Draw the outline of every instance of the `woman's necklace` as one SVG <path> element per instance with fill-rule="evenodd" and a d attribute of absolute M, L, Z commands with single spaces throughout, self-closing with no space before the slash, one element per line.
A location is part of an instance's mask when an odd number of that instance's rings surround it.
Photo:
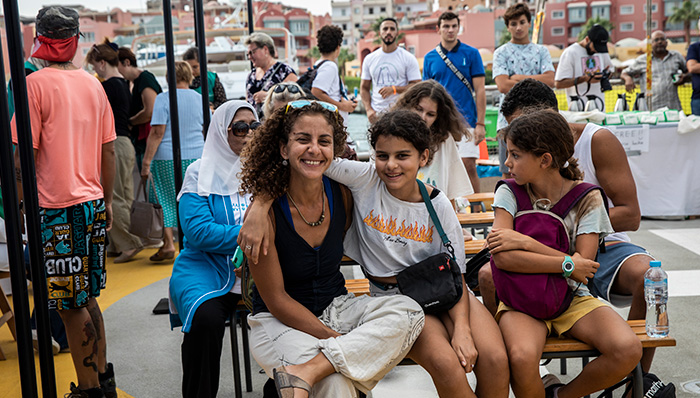
<path fill-rule="evenodd" d="M 308 225 L 312 227 L 318 226 L 322 224 L 325 218 L 325 185 L 322 188 L 322 211 L 319 220 L 315 222 L 309 222 L 303 215 L 289 192 L 287 192 L 287 195 L 290 200 L 300 216 L 304 222 Z"/>

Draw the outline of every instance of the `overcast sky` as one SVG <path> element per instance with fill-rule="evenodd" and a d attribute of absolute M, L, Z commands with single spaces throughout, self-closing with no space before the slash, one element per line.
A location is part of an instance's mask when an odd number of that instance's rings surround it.
<path fill-rule="evenodd" d="M 38 11 L 43 5 L 54 4 L 70 4 L 72 5 L 81 4 L 91 9 L 101 11 L 106 10 L 116 3 L 108 0 L 16 0 L 19 4 L 20 15 L 25 16 L 35 16 Z M 306 8 L 315 15 L 321 15 L 331 12 L 331 0 L 316 0 L 312 1 L 306 0 L 275 0 L 282 3 L 293 6 Z M 118 3 L 120 8 L 125 9 L 146 9 L 146 0 L 120 0 Z M 219 0 L 220 2 L 224 3 L 228 0 Z M 3 7 L 0 3 L 0 11 Z"/>

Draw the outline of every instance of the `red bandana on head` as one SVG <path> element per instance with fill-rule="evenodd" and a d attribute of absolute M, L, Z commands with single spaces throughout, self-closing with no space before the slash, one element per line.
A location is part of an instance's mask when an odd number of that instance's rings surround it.
<path fill-rule="evenodd" d="M 34 51 L 31 56 L 51 62 L 69 62 L 74 56 L 77 49 L 79 38 L 77 35 L 66 39 L 54 39 L 39 35 L 35 38 Z"/>

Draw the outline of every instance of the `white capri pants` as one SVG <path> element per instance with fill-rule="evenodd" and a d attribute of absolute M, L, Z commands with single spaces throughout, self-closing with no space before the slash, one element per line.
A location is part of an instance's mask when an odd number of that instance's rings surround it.
<path fill-rule="evenodd" d="M 405 296 L 377 297 L 346 295 L 335 298 L 319 318 L 326 326 L 344 335 L 339 337 L 320 340 L 310 335 L 285 325 L 268 312 L 258 313 L 248 319 L 251 330 L 251 350 L 255 359 L 270 378 L 274 368 L 284 365 L 293 365 L 307 362 L 322 352 L 337 371 L 313 386 L 310 397 L 357 397 L 357 390 L 367 393 L 395 366 L 405 357 L 423 328 L 424 314 L 416 302 Z"/>

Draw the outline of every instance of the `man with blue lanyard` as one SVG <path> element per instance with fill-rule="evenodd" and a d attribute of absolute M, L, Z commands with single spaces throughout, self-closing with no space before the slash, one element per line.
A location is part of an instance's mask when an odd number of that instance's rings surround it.
<path fill-rule="evenodd" d="M 439 16 L 437 29 L 442 41 L 424 57 L 423 80 L 433 79 L 442 84 L 454 99 L 460 112 L 470 126 L 473 137 L 468 141 L 464 137 L 458 144 L 458 149 L 461 156 L 475 192 L 481 192 L 476 167 L 476 160 L 479 156 L 479 144 L 485 137 L 485 110 L 486 106 L 485 87 L 485 74 L 482 59 L 477 49 L 461 42 L 457 38 L 460 27 L 458 14 L 448 11 Z"/>

